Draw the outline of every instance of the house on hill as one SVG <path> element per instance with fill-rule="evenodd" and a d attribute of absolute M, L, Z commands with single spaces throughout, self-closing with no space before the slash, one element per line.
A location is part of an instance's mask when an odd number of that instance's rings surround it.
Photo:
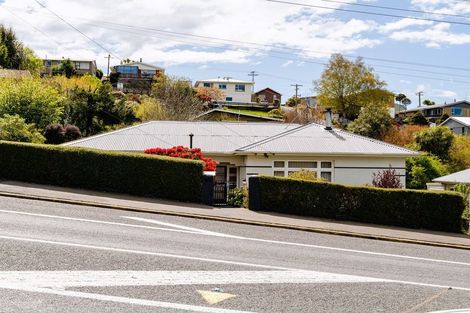
<path fill-rule="evenodd" d="M 125 64 L 117 65 L 112 67 L 112 75 L 116 75 L 117 81 L 112 81 L 113 85 L 119 89 L 125 92 L 146 93 L 150 91 L 152 83 L 155 78 L 160 76 L 165 73 L 165 69 L 150 64 L 139 62 L 131 62 Z"/>
<path fill-rule="evenodd" d="M 254 93 L 252 101 L 254 102 L 258 102 L 264 104 L 271 105 L 275 105 L 277 102 L 277 106 L 281 105 L 281 101 L 282 95 L 279 93 L 270 88 L 265 88 L 261 90 L 255 93 Z"/>
<path fill-rule="evenodd" d="M 441 126 L 445 126 L 449 128 L 455 133 L 461 135 L 470 135 L 470 117 L 450 117 L 442 123 L 441 122 Z"/>
<path fill-rule="evenodd" d="M 137 152 L 143 153 L 145 149 L 157 147 L 165 148 L 179 145 L 190 146 L 190 134 L 192 134 L 193 147 L 201 148 L 204 154 L 215 159 L 218 163 L 215 181 L 232 186 L 241 186 L 251 176 L 261 175 L 288 176 L 289 173 L 306 169 L 312 171 L 319 177 L 332 182 L 357 185 L 372 184 L 373 174 L 391 167 L 399 173 L 402 182 L 404 185 L 406 172 L 405 159 L 419 154 L 417 152 L 383 142 L 353 134 L 339 129 L 327 129 L 322 125 L 313 123 L 306 125 L 258 122 L 168 121 L 154 121 L 66 143 L 65 146 L 90 148 L 106 150 Z"/>
<path fill-rule="evenodd" d="M 224 78 L 220 78 L 203 80 L 199 80 L 195 82 L 195 87 L 212 87 L 221 90 L 225 95 L 223 99 L 216 99 L 217 102 L 224 103 L 250 103 L 252 96 L 252 90 L 254 83 L 250 81 L 237 80 L 230 78 L 226 77 Z"/>
<path fill-rule="evenodd" d="M 445 114 L 450 117 L 470 117 L 470 102 L 465 100 L 461 101 L 457 101 L 452 103 L 439 104 L 433 105 L 426 105 L 419 107 L 400 112 L 398 114 L 402 119 L 406 118 L 411 117 L 417 113 L 417 112 L 421 112 L 428 121 L 435 123 L 441 116 Z"/>
<path fill-rule="evenodd" d="M 79 75 L 79 76 L 87 74 L 95 76 L 97 72 L 97 66 L 95 60 L 71 60 L 75 70 L 75 75 Z M 51 76 L 54 68 L 59 67 L 65 59 L 43 59 L 43 64 L 44 66 L 41 72 L 41 76 Z"/>

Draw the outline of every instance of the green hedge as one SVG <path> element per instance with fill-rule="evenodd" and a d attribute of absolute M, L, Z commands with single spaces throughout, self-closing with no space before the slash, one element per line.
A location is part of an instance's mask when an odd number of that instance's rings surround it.
<path fill-rule="evenodd" d="M 16 143 L 0 141 L 0 179 L 46 184 L 122 193 L 200 203 L 203 177 L 203 162 L 150 155 L 136 153 L 114 152 L 57 146 Z"/>
<path fill-rule="evenodd" d="M 335 219 L 342 219 L 354 221 L 387 225 L 445 231 L 462 232 L 462 215 L 465 209 L 463 197 L 459 194 L 448 192 L 438 192 L 392 189 L 384 189 L 368 187 L 338 185 L 329 183 L 307 181 L 283 178 L 267 177 L 262 176 L 249 178 L 249 209 L 257 211 L 263 211 L 276 212 L 297 215 Z"/>

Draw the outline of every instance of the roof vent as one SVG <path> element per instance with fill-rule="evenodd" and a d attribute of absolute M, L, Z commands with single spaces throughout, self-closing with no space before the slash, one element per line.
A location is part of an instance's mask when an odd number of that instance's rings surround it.
<path fill-rule="evenodd" d="M 327 108 L 325 114 L 325 130 L 332 130 L 332 112 L 331 108 Z"/>

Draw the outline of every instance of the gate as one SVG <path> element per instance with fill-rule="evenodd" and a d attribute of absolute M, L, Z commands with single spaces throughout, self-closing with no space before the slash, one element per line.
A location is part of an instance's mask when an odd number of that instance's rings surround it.
<path fill-rule="evenodd" d="M 226 205 L 227 203 L 227 195 L 228 191 L 227 184 L 226 182 L 216 182 L 215 184 L 214 182 L 213 195 L 213 205 Z"/>

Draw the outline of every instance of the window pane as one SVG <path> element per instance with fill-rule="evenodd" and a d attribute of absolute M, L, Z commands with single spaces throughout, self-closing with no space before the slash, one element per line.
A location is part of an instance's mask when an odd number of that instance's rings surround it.
<path fill-rule="evenodd" d="M 332 173 L 330 172 L 321 172 L 321 178 L 329 182 L 333 181 L 332 180 Z"/>
<path fill-rule="evenodd" d="M 279 177 L 284 177 L 285 175 L 284 171 L 274 171 L 274 176 Z"/>
<path fill-rule="evenodd" d="M 332 168 L 332 162 L 321 162 L 321 168 Z"/>
<path fill-rule="evenodd" d="M 274 161 L 274 167 L 277 168 L 284 168 L 285 166 L 285 162 L 283 161 Z"/>
<path fill-rule="evenodd" d="M 291 168 L 317 168 L 317 162 L 303 161 L 291 161 L 289 162 L 288 163 L 288 167 Z"/>

